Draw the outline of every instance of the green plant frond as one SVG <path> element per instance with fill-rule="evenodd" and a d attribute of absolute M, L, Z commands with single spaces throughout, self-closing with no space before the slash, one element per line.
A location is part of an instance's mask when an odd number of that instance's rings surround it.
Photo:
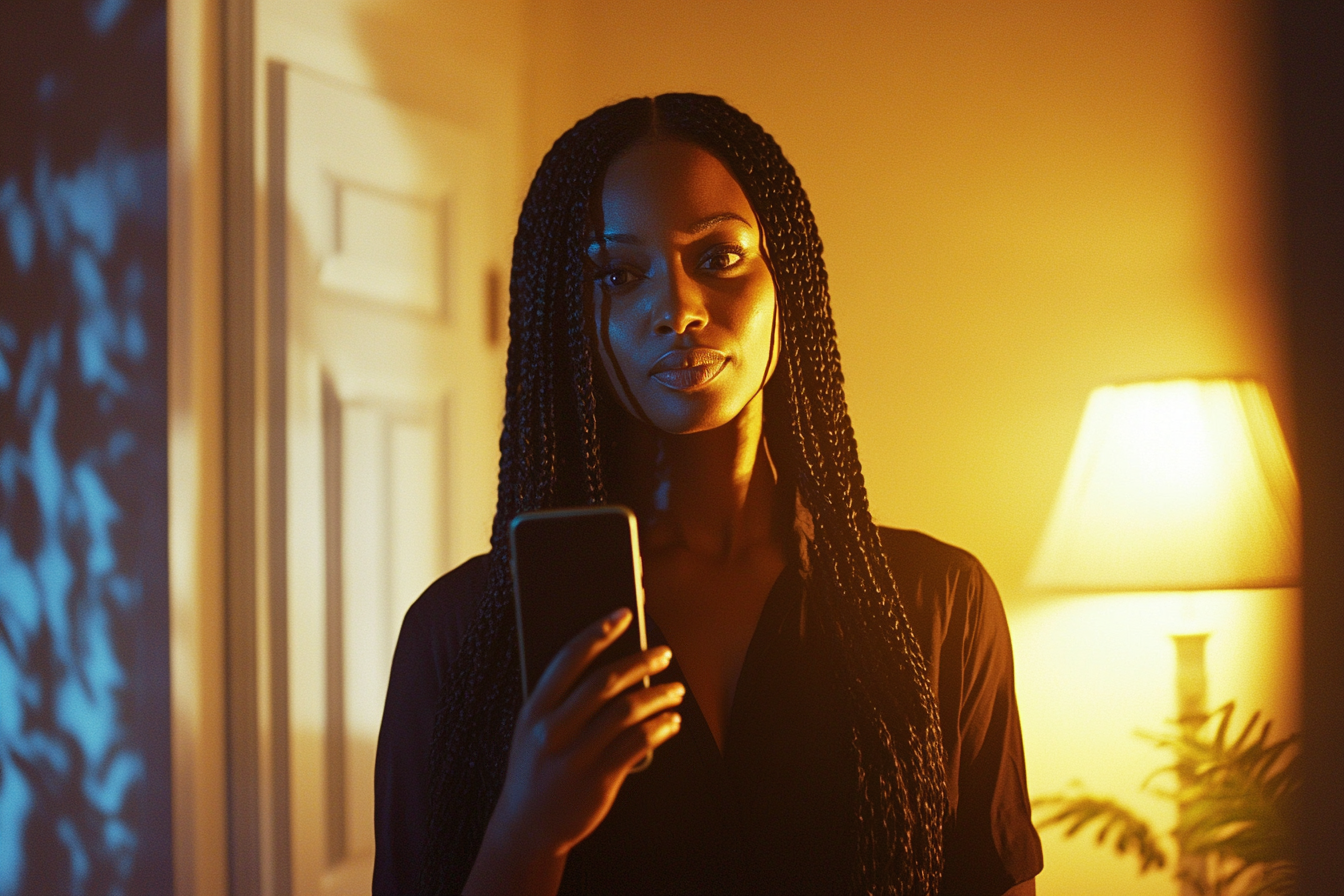
<path fill-rule="evenodd" d="M 1210 714 L 1210 718 L 1220 717 L 1216 733 L 1211 742 L 1218 748 L 1221 749 L 1225 742 L 1226 735 L 1234 709 L 1234 702 L 1229 702 L 1216 710 Z"/>
<path fill-rule="evenodd" d="M 1247 744 L 1247 740 L 1255 730 L 1260 718 L 1260 712 L 1256 711 L 1251 716 L 1234 742 L 1223 748 L 1228 752 L 1234 753 L 1243 750 Z M 1260 731 L 1257 742 L 1261 744 L 1268 735 L 1271 722 L 1266 721 Z M 1225 721 L 1230 721 L 1230 712 L 1225 718 Z M 1222 745 L 1221 739 L 1218 744 Z"/>
<path fill-rule="evenodd" d="M 1139 789 L 1175 802 L 1179 802 L 1181 789 L 1180 780 L 1181 774 L 1187 770 L 1178 763 L 1160 767 L 1149 774 L 1142 782 Z M 1172 779 L 1173 783 L 1172 787 L 1155 786 L 1155 782 L 1165 777 Z"/>
<path fill-rule="evenodd" d="M 1170 720 L 1167 730 L 1155 733 L 1140 731 L 1136 734 L 1167 753 L 1171 761 L 1146 776 L 1140 788 L 1170 801 L 1177 807 L 1177 822 L 1170 834 L 1184 856 L 1200 858 L 1194 865 L 1173 868 L 1177 880 L 1189 880 L 1197 891 L 1208 896 L 1291 896 L 1295 885 L 1295 833 L 1290 822 L 1302 785 L 1299 735 L 1276 737 L 1271 721 L 1258 712 L 1234 724 L 1235 703 L 1230 701 L 1202 718 L 1197 725 Z M 1142 871 L 1166 866 L 1166 855 L 1149 825 L 1115 800 L 1087 795 L 1075 781 L 1071 792 L 1033 800 L 1033 808 L 1053 807 L 1053 812 L 1037 826 L 1061 825 L 1064 837 L 1071 837 L 1095 823 L 1097 845 L 1109 844 L 1119 855 L 1136 854 Z"/>
<path fill-rule="evenodd" d="M 1298 739 L 1294 737 L 1276 743 L 1266 749 L 1257 764 L 1256 777 L 1265 787 L 1276 786 L 1295 775 L 1297 771 L 1297 759 L 1296 755 L 1283 759 L 1289 750 L 1297 749 Z"/>
<path fill-rule="evenodd" d="M 1184 869 L 1178 865 L 1174 875 L 1176 882 L 1188 882 L 1192 884 L 1196 892 L 1202 896 L 1221 896 L 1213 884 L 1208 881 L 1205 874 Z"/>
<path fill-rule="evenodd" d="M 1178 879 L 1192 880 L 1204 894 L 1235 894 L 1239 896 L 1292 896 L 1295 892 L 1296 879 L 1295 868 L 1292 862 L 1263 863 L 1242 863 L 1233 861 L 1230 868 L 1226 862 L 1210 869 L 1205 879 L 1179 874 Z"/>
<path fill-rule="evenodd" d="M 1297 891 L 1296 865 L 1291 861 L 1284 860 L 1262 864 L 1260 878 L 1242 891 L 1241 896 L 1293 896 Z"/>
<path fill-rule="evenodd" d="M 1290 862 L 1285 856 L 1292 854 L 1292 836 L 1267 837 L 1248 829 L 1228 838 L 1224 845 L 1224 852 L 1236 855 L 1248 863 L 1263 864 L 1274 862 Z"/>
<path fill-rule="evenodd" d="M 1276 786 L 1282 789 L 1285 782 L 1294 776 L 1295 769 L 1282 776 L 1283 764 L 1294 762 L 1287 754 L 1296 748 L 1300 739 L 1295 735 L 1275 740 L 1270 739 L 1271 722 L 1258 723 L 1258 713 L 1231 745 L 1202 740 L 1182 734 L 1177 736 L 1142 733 L 1143 737 L 1173 753 L 1174 762 L 1158 769 L 1144 781 L 1145 788 L 1162 775 L 1173 774 L 1183 782 L 1179 790 L 1159 794 L 1183 801 L 1192 787 L 1203 794 L 1227 786 L 1240 790 L 1249 785 L 1264 785 L 1276 775 Z"/>
<path fill-rule="evenodd" d="M 1295 794 L 1300 788 L 1301 778 L 1297 755 L 1293 756 L 1286 761 L 1279 770 L 1273 773 L 1264 783 L 1264 791 L 1276 802 Z"/>
<path fill-rule="evenodd" d="M 1183 806 L 1172 834 L 1184 851 L 1195 853 L 1218 852 L 1244 859 L 1260 861 L 1286 857 L 1291 843 L 1290 827 L 1277 807 L 1251 800 L 1226 800 L 1193 803 Z"/>
<path fill-rule="evenodd" d="M 1095 838 L 1098 845 L 1103 845 L 1110 833 L 1123 823 L 1123 816 L 1112 814 L 1108 815 L 1110 816 L 1100 815 L 1101 821 L 1096 833 Z M 1122 826 L 1117 837 L 1117 846 L 1120 839 L 1126 838 L 1127 833 Z"/>
<path fill-rule="evenodd" d="M 1134 854 L 1140 865 L 1139 873 L 1143 874 L 1154 868 L 1161 869 L 1166 866 L 1167 857 L 1150 825 L 1130 809 L 1114 799 L 1083 794 L 1053 794 L 1032 800 L 1033 810 L 1052 806 L 1057 807 L 1053 813 L 1037 823 L 1040 829 L 1056 825 L 1067 825 L 1062 833 L 1065 838 L 1071 838 L 1093 821 L 1100 821 L 1095 839 L 1098 846 L 1104 846 L 1108 838 L 1112 838 L 1112 847 L 1118 855 Z"/>
<path fill-rule="evenodd" d="M 1261 871 L 1261 866 L 1251 863 L 1241 862 L 1235 868 L 1224 874 L 1216 875 L 1214 883 L 1219 892 L 1228 891 L 1240 884 L 1249 887 L 1254 886 L 1254 882 Z"/>
<path fill-rule="evenodd" d="M 1246 823 L 1218 828 L 1195 827 L 1179 832 L 1173 831 L 1173 836 L 1180 845 L 1183 853 L 1193 855 L 1205 855 L 1230 853 L 1228 847 L 1235 843 L 1235 837 L 1246 829 Z"/>

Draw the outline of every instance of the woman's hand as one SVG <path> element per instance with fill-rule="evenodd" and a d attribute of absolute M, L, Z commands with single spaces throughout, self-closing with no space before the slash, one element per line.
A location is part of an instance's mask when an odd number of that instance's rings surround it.
<path fill-rule="evenodd" d="M 514 732 L 504 786 L 464 893 L 556 893 L 567 853 L 594 830 L 608 812 L 626 776 L 652 750 L 679 731 L 681 716 L 669 710 L 683 700 L 685 686 L 676 682 L 643 689 L 631 686 L 669 666 L 671 651 L 659 646 L 587 671 L 590 665 L 630 625 L 631 612 L 624 608 L 583 630 L 556 655 L 522 708 Z"/>

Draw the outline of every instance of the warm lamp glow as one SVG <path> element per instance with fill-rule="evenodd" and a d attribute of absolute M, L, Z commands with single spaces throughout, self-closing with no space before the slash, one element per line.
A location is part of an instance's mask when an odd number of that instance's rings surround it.
<path fill-rule="evenodd" d="M 1026 582 L 1032 588 L 1077 592 L 1168 591 L 1286 587 L 1298 584 L 1300 556 L 1298 484 L 1266 389 L 1256 381 L 1185 379 L 1101 387 L 1090 396 L 1060 491 Z"/>

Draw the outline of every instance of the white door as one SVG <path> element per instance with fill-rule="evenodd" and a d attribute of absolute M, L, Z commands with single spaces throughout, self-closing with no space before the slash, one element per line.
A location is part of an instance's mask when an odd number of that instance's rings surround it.
<path fill-rule="evenodd" d="M 271 228 L 282 227 L 285 272 L 287 589 L 293 886 L 295 894 L 369 893 L 373 856 L 373 762 L 390 661 L 403 613 L 437 575 L 488 547 L 503 396 L 503 346 L 498 278 L 489 271 L 489 146 L 468 128 L 397 107 L 375 95 L 290 66 L 273 74 L 271 101 L 283 107 L 283 122 L 273 118 L 272 189 L 287 202 L 271 216 Z"/>

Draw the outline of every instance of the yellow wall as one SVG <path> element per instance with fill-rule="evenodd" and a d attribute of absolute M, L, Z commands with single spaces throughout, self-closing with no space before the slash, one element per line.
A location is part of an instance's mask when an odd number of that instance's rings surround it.
<path fill-rule="evenodd" d="M 553 138 L 592 108 L 631 95 L 686 89 L 721 94 L 755 117 L 780 140 L 810 193 L 825 244 L 848 389 L 875 515 L 887 524 L 921 529 L 976 552 L 999 581 L 1013 625 L 1032 790 L 1045 793 L 1081 776 L 1095 789 L 1129 793 L 1160 757 L 1130 734 L 1171 714 L 1173 661 L 1166 636 L 1181 617 L 1180 603 L 1144 597 L 1048 600 L 1025 593 L 1021 582 L 1059 482 L 1088 391 L 1106 382 L 1181 374 L 1250 374 L 1265 380 L 1286 417 L 1285 357 L 1265 252 L 1253 21 L 1243 5 L 1217 2 L 989 2 L 714 3 L 697 0 L 536 0 L 528 6 L 520 181 L 525 182 Z M 1296 727 L 1296 594 L 1227 595 L 1200 611 L 1216 627 L 1210 649 L 1211 700 L 1235 696 Z M 1171 893 L 1171 883 L 1154 878 L 1130 885 L 1132 870 L 1085 844 L 1066 844 L 1049 832 L 1042 894 Z"/>

